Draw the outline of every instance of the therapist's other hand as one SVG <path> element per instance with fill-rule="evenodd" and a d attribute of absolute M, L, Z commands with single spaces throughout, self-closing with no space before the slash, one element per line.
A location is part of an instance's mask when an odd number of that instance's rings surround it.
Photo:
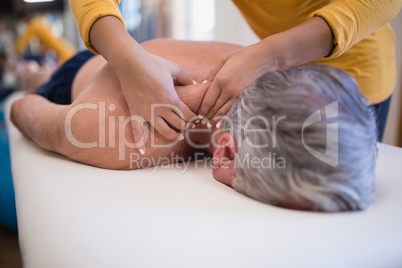
<path fill-rule="evenodd" d="M 214 124 L 217 120 L 210 120 L 222 116 L 228 112 L 233 103 L 244 89 L 254 81 L 268 71 L 274 71 L 304 64 L 329 55 L 331 54 L 335 46 L 334 39 L 334 35 L 330 27 L 325 20 L 319 17 L 314 17 L 295 27 L 280 33 L 272 35 L 253 45 L 241 49 L 231 55 L 223 61 L 210 76 L 210 80 L 213 79 L 213 83 L 205 96 L 198 113 L 206 117 Z"/>
<path fill-rule="evenodd" d="M 198 113 L 212 121 L 210 123 L 217 123 L 221 117 L 227 113 L 242 91 L 256 79 L 263 75 L 267 71 L 275 68 L 272 68 L 264 55 L 263 47 L 261 43 L 259 43 L 243 48 L 224 58 L 214 71 L 210 73 L 209 78 L 212 82 L 211 86 L 205 96 Z"/>
<path fill-rule="evenodd" d="M 122 90 L 129 108 L 131 115 L 135 116 L 131 122 L 132 126 L 134 140 L 139 146 L 141 154 L 145 151 L 143 136 L 143 131 L 144 123 L 148 122 L 153 126 L 156 131 L 169 140 L 175 140 L 181 137 L 180 131 L 189 125 L 185 123 L 196 115 L 180 100 L 175 90 L 174 84 L 187 85 L 193 84 L 192 79 L 184 73 L 180 67 L 174 63 L 140 49 L 133 53 L 128 53 L 124 59 L 120 68 L 116 72 L 121 84 Z"/>

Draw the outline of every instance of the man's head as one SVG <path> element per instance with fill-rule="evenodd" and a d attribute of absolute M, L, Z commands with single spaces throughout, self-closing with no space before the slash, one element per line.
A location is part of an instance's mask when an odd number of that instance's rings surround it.
<path fill-rule="evenodd" d="M 373 112 L 360 94 L 355 81 L 344 71 L 330 66 L 319 64 L 311 64 L 301 68 L 294 68 L 268 73 L 258 79 L 244 91 L 223 120 L 221 126 L 222 133 L 217 138 L 218 146 L 214 154 L 215 163 L 214 174 L 215 178 L 234 187 L 238 191 L 263 202 L 289 208 L 322 211 L 341 211 L 365 209 L 370 205 L 374 191 L 374 173 L 377 154 L 375 121 Z"/>

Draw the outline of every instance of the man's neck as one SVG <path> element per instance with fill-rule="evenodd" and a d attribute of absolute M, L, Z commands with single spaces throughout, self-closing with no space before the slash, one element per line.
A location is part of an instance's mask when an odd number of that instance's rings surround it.
<path fill-rule="evenodd" d="M 194 129 L 188 130 L 188 134 L 186 136 L 185 134 L 185 139 L 189 145 L 190 146 L 195 149 L 202 150 L 212 155 L 213 155 L 217 146 L 217 142 L 220 135 L 220 130 L 214 127 L 209 128 L 205 125 L 198 123 Z"/>
<path fill-rule="evenodd" d="M 203 150 L 213 155 L 216 147 L 216 141 L 219 135 L 216 131 L 220 131 L 214 127 L 208 127 L 201 123 L 197 123 L 195 129 L 188 130 L 188 134 L 185 138 L 188 144 L 194 148 Z M 206 83 L 204 84 L 198 84 L 186 86 L 177 86 L 176 90 L 180 99 L 196 114 L 197 114 L 205 95 L 211 84 L 212 83 Z"/>

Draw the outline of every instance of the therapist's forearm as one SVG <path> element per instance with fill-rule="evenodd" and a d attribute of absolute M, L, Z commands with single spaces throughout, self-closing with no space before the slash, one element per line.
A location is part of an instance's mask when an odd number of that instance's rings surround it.
<path fill-rule="evenodd" d="M 288 30 L 268 37 L 260 42 L 269 57 L 267 60 L 268 64 L 274 65 L 268 68 L 272 71 L 276 69 L 285 69 L 293 66 L 297 66 L 328 56 L 334 48 L 334 36 L 328 24 L 321 17 L 315 17 L 295 27 Z"/>
<path fill-rule="evenodd" d="M 113 16 L 106 16 L 97 20 L 93 25 L 90 31 L 90 41 L 92 45 L 113 67 L 118 68 L 122 65 L 122 61 L 126 60 L 131 57 L 137 53 L 142 53 L 143 49 L 129 34 L 120 20 Z"/>

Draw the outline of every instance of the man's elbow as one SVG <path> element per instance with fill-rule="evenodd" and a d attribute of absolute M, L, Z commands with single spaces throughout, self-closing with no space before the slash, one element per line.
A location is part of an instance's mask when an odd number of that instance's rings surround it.
<path fill-rule="evenodd" d="M 18 129 L 24 134 L 35 142 L 40 146 L 45 149 L 53 151 L 57 151 L 57 148 L 61 140 L 60 129 L 58 120 L 60 115 L 60 109 L 52 109 L 52 107 L 47 106 L 46 100 L 37 95 L 28 95 L 18 100 L 17 100 L 12 104 L 10 116 L 11 120 Z"/>
<path fill-rule="evenodd" d="M 21 107 L 23 100 L 24 99 L 19 99 L 15 101 L 14 101 L 11 106 L 10 118 L 13 123 L 19 130 L 25 134 L 22 125 L 22 120 L 20 120 L 24 117 L 20 114 L 22 113 Z"/>

